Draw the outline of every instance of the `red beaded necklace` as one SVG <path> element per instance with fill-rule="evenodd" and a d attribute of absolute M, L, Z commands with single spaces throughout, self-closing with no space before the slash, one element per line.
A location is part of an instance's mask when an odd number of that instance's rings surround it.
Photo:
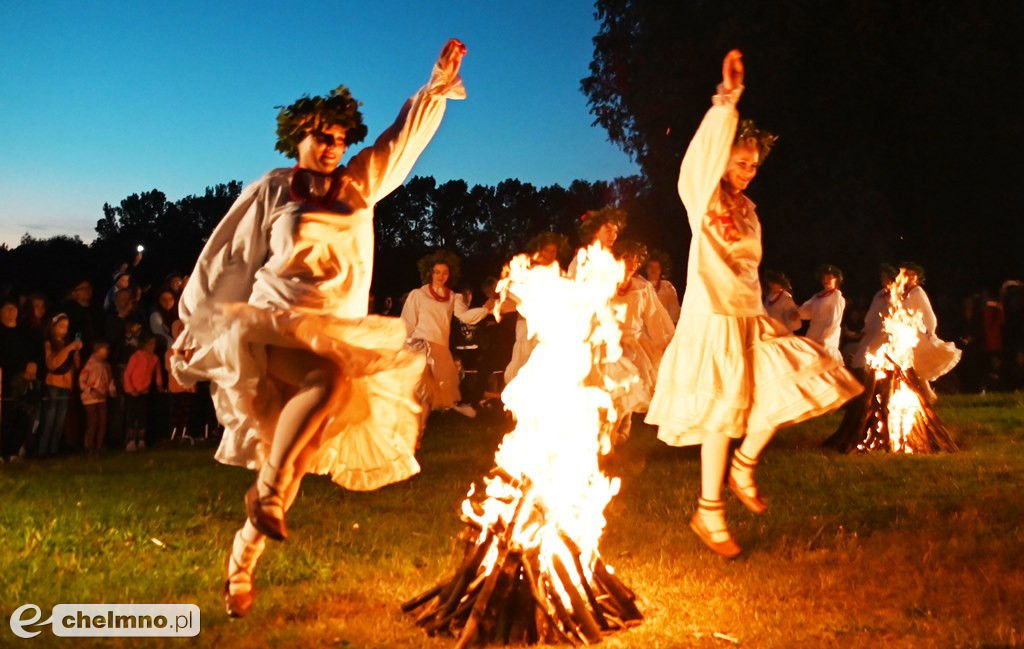
<path fill-rule="evenodd" d="M 432 284 L 428 284 L 427 287 L 430 294 L 433 299 L 439 302 L 448 302 L 450 298 L 451 294 L 451 289 L 445 285 L 444 290 L 444 295 L 439 295 L 434 289 Z"/>
<path fill-rule="evenodd" d="M 824 290 L 820 292 L 816 295 L 816 297 L 821 298 L 825 297 L 838 290 L 835 288 L 832 289 Z"/>

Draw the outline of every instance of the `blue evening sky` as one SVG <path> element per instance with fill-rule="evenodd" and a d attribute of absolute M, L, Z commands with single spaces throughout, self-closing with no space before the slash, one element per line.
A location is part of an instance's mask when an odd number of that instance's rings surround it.
<path fill-rule="evenodd" d="M 228 180 L 252 181 L 271 168 L 291 164 L 273 150 L 276 109 L 305 93 L 321 94 L 344 82 L 362 102 L 371 140 L 392 121 L 405 99 L 427 80 L 434 60 L 448 36 L 460 37 L 469 48 L 462 70 L 469 96 L 465 102 L 450 102 L 443 126 L 412 173 L 489 184 L 511 177 L 540 185 L 612 178 L 637 172 L 635 166 L 592 121 L 578 83 L 587 74 L 596 26 L 592 3 L 585 0 L 542 1 L 452 0 L 448 2 L 366 0 L 362 2 L 142 2 L 86 0 L 75 2 L 4 2 L 0 6 L 0 190 L 0 241 L 15 245 L 25 231 L 39 237 L 70 233 L 91 241 L 104 202 L 117 203 L 128 194 L 159 188 L 174 200 Z"/>

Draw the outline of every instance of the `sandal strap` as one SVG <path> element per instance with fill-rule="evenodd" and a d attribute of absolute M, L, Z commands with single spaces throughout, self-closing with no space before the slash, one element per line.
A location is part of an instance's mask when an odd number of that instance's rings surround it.
<path fill-rule="evenodd" d="M 752 470 L 758 465 L 758 460 L 749 458 L 738 450 L 734 452 L 732 459 L 732 465 L 737 468 L 742 469 Z"/>
<path fill-rule="evenodd" d="M 725 503 L 723 499 L 716 500 L 712 500 L 700 497 L 698 499 L 698 509 L 706 511 L 724 511 L 725 507 Z"/>

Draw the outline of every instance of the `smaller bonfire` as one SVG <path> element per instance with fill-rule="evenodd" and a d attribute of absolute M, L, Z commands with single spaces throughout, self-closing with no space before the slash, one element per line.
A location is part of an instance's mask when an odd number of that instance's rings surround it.
<path fill-rule="evenodd" d="M 901 298 L 906 284 L 905 274 L 902 270 L 890 288 L 890 307 L 883 323 L 885 342 L 873 353 L 868 354 L 865 392 L 848 406 L 844 418 L 837 431 L 824 444 L 844 453 L 881 451 L 922 454 L 958 450 L 949 432 L 936 413 L 928 396 L 931 392 L 914 370 L 914 350 L 923 327 L 921 314 L 906 308 Z"/>
<path fill-rule="evenodd" d="M 538 342 L 529 359 L 501 396 L 516 418 L 516 427 L 504 437 L 482 491 L 473 485 L 462 505 L 464 555 L 455 573 L 401 606 L 429 633 L 457 636 L 457 647 L 488 643 L 550 643 L 593 644 L 601 641 L 603 634 L 639 623 L 642 616 L 635 603 L 636 595 L 618 578 L 598 553 L 598 542 L 605 525 L 604 509 L 619 489 L 619 481 L 602 474 L 598 458 L 611 448 L 606 433 L 616 416 L 609 393 L 616 387 L 600 368 L 620 355 L 619 328 L 609 302 L 623 274 L 622 265 L 596 246 L 580 254 L 576 279 L 565 278 L 556 266 L 533 266 L 525 255 L 514 258 L 502 286 L 503 295 L 513 295 Z"/>

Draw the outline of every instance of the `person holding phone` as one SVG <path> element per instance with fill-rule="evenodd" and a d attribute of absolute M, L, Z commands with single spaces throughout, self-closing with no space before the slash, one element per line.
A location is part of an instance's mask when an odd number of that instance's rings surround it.
<path fill-rule="evenodd" d="M 58 313 L 52 318 L 48 327 L 44 344 L 44 350 L 47 373 L 45 380 L 46 391 L 44 400 L 38 450 L 38 455 L 42 457 L 55 455 L 59 453 L 68 404 L 78 369 L 81 365 L 80 350 L 84 347 L 79 333 L 71 343 L 66 341 L 70 324 L 68 316 L 63 313 Z"/>

